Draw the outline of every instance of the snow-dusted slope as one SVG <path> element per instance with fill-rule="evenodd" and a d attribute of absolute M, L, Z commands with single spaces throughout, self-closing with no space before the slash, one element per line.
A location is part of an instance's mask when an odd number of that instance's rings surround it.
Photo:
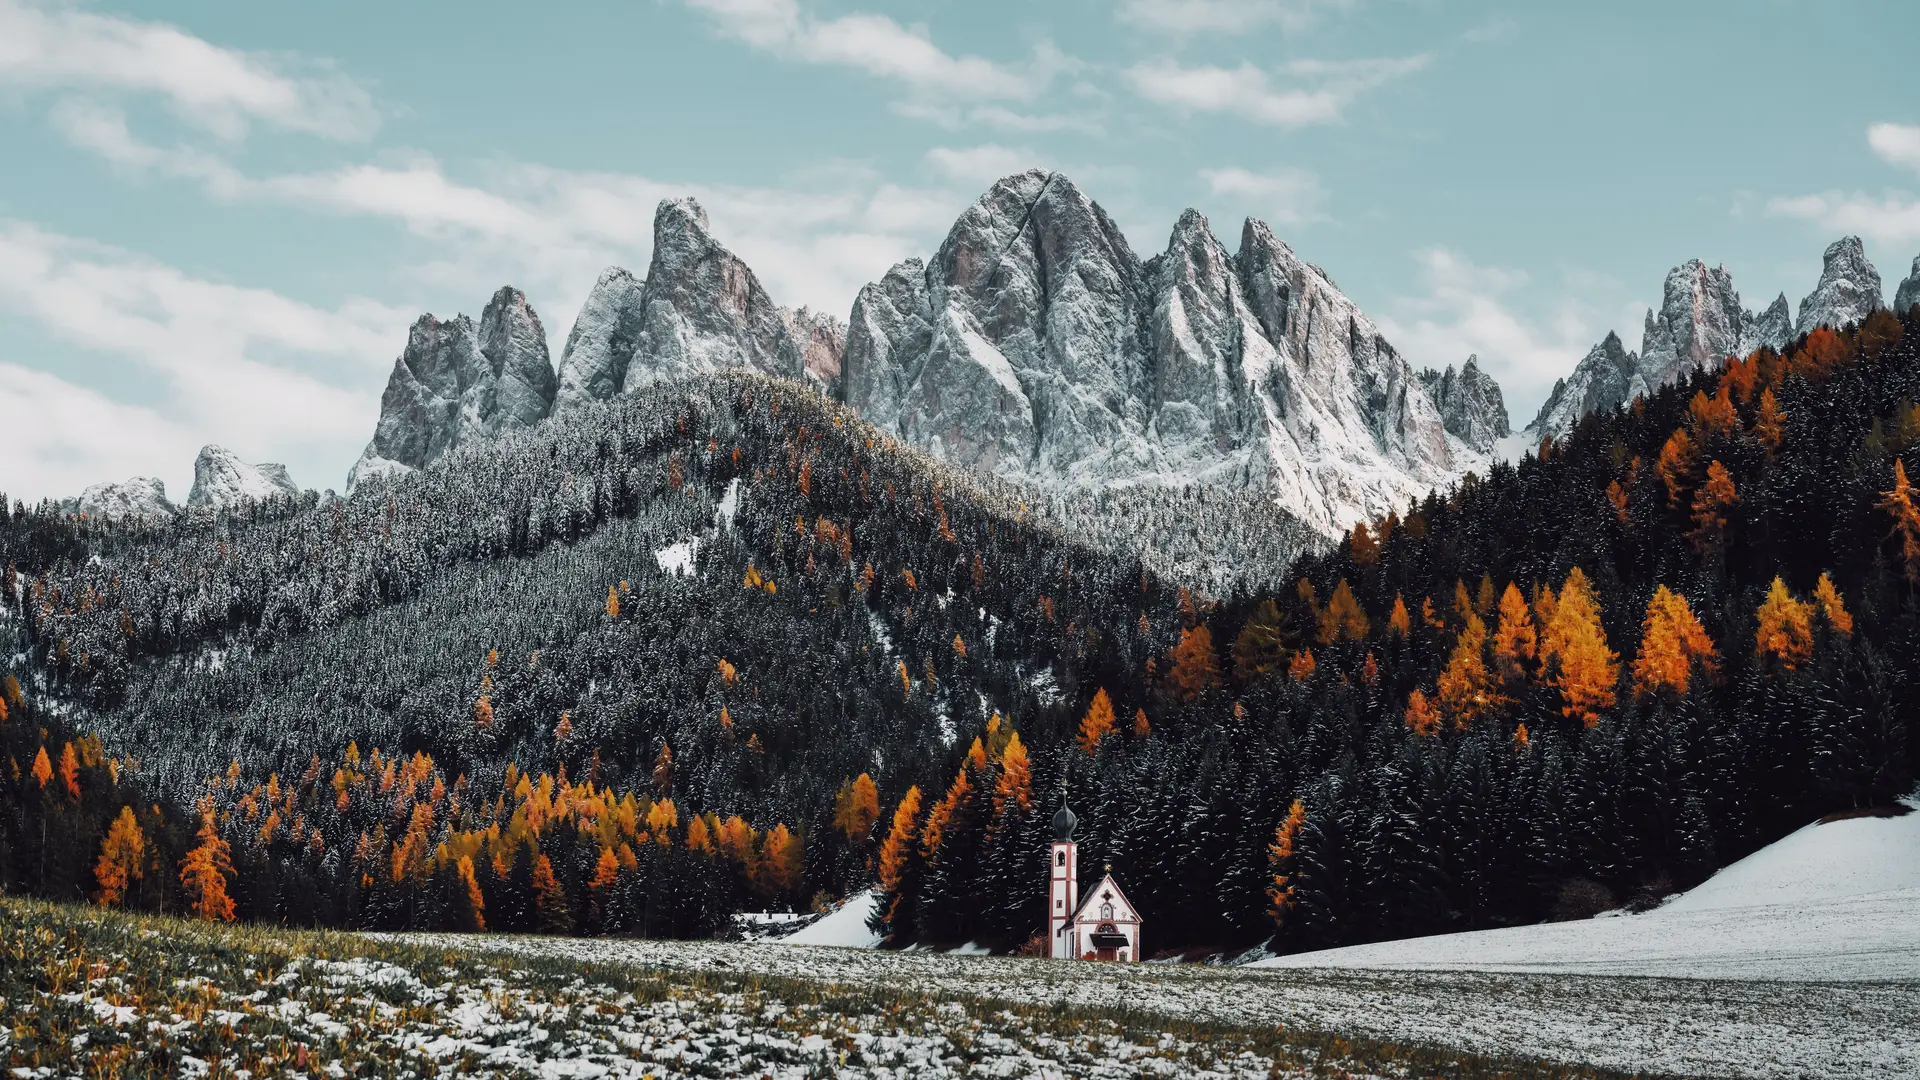
<path fill-rule="evenodd" d="M 847 899 L 831 912 L 794 933 L 778 940 L 780 944 L 871 949 L 880 946 L 882 937 L 867 925 L 877 910 L 878 896 L 873 890 L 864 890 Z"/>
<path fill-rule="evenodd" d="M 243 461 L 230 450 L 209 444 L 201 450 L 195 462 L 195 478 L 186 505 L 193 509 L 227 507 L 281 495 L 297 495 L 300 489 L 291 479 L 284 465 L 273 463 L 250 464 Z"/>
<path fill-rule="evenodd" d="M 1855 818 L 1808 826 L 1723 870 L 1701 886 L 1648 913 L 1411 939 L 1287 956 L 1258 962 L 1261 967 L 1511 971 L 1785 980 L 1920 981 L 1920 813 L 1893 818 Z"/>
<path fill-rule="evenodd" d="M 906 260 L 860 293 L 850 319 L 843 376 L 844 397 L 868 419 L 947 460 L 1048 489 L 1136 484 L 1216 484 L 1267 491 L 1283 507 L 1325 534 L 1394 508 L 1459 475 L 1440 413 L 1411 367 L 1321 269 L 1301 259 L 1260 221 L 1244 223 L 1238 253 L 1228 253 L 1196 210 L 1183 213 L 1162 253 L 1142 262 L 1106 212 L 1061 174 L 1035 170 L 1000 180 L 958 219 L 932 261 Z"/>

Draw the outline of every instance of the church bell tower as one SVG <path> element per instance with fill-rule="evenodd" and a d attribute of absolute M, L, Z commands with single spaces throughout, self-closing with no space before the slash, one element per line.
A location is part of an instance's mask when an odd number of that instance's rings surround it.
<path fill-rule="evenodd" d="M 1055 959 L 1074 959 L 1079 955 L 1073 922 L 1078 906 L 1077 871 L 1077 847 L 1072 838 L 1078 821 L 1066 804 L 1063 783 L 1061 806 L 1052 819 L 1054 838 L 1049 854 L 1050 882 L 1048 898 L 1048 956 Z"/>

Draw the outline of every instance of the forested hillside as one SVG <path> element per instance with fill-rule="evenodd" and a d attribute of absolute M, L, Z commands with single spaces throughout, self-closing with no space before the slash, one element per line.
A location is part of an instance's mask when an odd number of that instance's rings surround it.
<path fill-rule="evenodd" d="M 1579 914 L 1682 887 L 1814 816 L 1884 801 L 1913 786 L 1920 521 L 1901 463 L 1920 464 L 1920 328 L 1880 312 L 1858 330 L 1814 334 L 1583 423 L 1568 439 L 1360 529 L 1268 593 L 1216 596 L 1083 539 L 1070 504 L 1046 508 L 897 446 L 801 385 L 737 374 L 686 379 L 477 446 L 342 502 L 282 501 L 155 526 L 75 520 L 15 505 L 3 523 L 8 649 L 0 875 L 10 889 L 162 907 L 305 923 L 671 934 L 709 933 L 739 908 L 806 903 L 878 880 L 892 940 L 1025 942 L 1043 922 L 1045 823 L 1066 784 L 1089 868 L 1107 862 L 1146 918 L 1148 951 L 1277 941 L 1293 949 Z M 1225 504 L 1201 500 L 1181 523 L 1177 496 L 1152 509 L 1203 551 Z M 1118 503 L 1077 508 L 1111 524 Z"/>

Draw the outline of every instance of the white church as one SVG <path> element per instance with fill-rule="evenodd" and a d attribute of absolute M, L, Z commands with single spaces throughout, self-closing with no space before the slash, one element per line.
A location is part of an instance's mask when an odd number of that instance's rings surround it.
<path fill-rule="evenodd" d="M 1132 962 L 1140 960 L 1141 918 L 1107 871 L 1082 900 L 1078 886 L 1077 847 L 1072 838 L 1078 820 L 1065 803 L 1063 790 L 1062 806 L 1052 819 L 1054 838 L 1050 853 L 1050 879 L 1048 920 L 1049 956 L 1055 959 L 1082 959 Z"/>

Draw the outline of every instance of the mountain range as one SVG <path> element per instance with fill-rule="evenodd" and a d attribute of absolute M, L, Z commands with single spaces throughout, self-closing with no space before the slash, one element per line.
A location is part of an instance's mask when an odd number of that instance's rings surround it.
<path fill-rule="evenodd" d="M 930 258 L 904 260 L 858 293 L 848 319 L 777 305 L 745 262 L 713 237 L 706 213 L 693 198 L 663 200 L 655 215 L 653 253 L 644 278 L 616 266 L 600 274 L 554 362 L 542 321 L 519 289 L 501 287 L 474 318 L 420 316 L 391 372 L 372 439 L 347 476 L 347 489 L 430 465 L 458 446 L 533 427 L 556 415 L 681 375 L 741 369 L 802 382 L 852 407 L 887 433 L 947 461 L 1021 484 L 1042 501 L 1087 506 L 1081 492 L 1182 493 L 1217 499 L 1254 491 L 1297 525 L 1281 555 L 1385 513 L 1548 436 L 1564 437 L 1579 420 L 1761 347 L 1779 350 L 1817 325 L 1848 326 L 1881 305 L 1881 280 L 1854 236 L 1828 246 L 1819 283 L 1794 312 L 1783 294 L 1758 313 L 1745 309 L 1727 271 L 1692 259 L 1667 274 L 1660 309 L 1647 312 L 1638 353 L 1611 332 L 1556 386 L 1520 439 L 1514 439 L 1500 386 L 1470 356 L 1460 368 L 1416 370 L 1322 268 L 1301 258 L 1262 221 L 1245 220 L 1230 253 L 1197 210 L 1180 215 L 1163 250 L 1141 259 L 1104 209 L 1062 174 L 1035 170 L 1003 178 L 964 211 Z M 189 508 L 296 490 L 278 466 L 249 466 L 215 446 L 202 451 Z M 90 488 L 68 506 L 92 513 L 171 513 L 158 481 L 138 479 Z M 1920 302 L 1919 258 L 1894 296 L 1896 309 Z"/>

